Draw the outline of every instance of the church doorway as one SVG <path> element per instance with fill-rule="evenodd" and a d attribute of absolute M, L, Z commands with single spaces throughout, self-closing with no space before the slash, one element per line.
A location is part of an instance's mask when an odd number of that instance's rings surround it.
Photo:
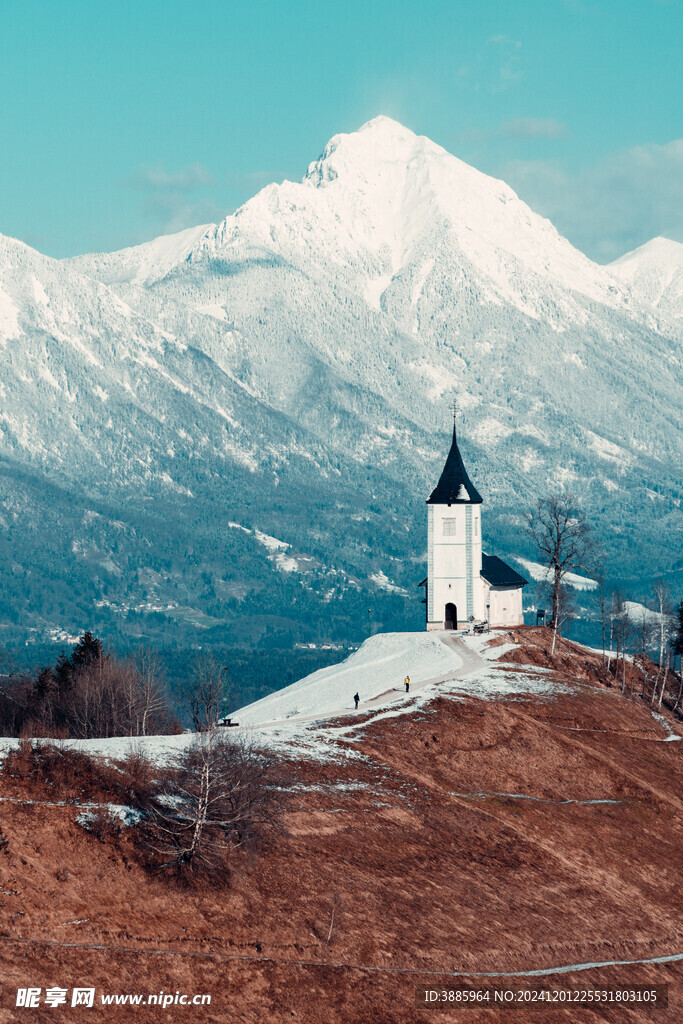
<path fill-rule="evenodd" d="M 445 630 L 457 630 L 457 607 L 452 603 L 447 603 L 445 609 Z"/>

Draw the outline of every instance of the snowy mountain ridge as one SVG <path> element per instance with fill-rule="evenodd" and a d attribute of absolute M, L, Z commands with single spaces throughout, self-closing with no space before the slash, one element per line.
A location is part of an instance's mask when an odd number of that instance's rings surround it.
<path fill-rule="evenodd" d="M 198 239 L 207 232 L 213 229 L 214 225 L 206 224 L 167 235 L 158 236 L 150 241 L 112 253 L 97 254 L 93 257 L 77 257 L 72 260 L 62 261 L 66 264 L 72 263 L 76 267 L 82 265 L 90 271 L 97 267 L 97 273 L 92 275 L 112 283 L 129 283 L 142 286 L 149 286 L 165 276 L 181 262 L 188 257 Z"/>
<path fill-rule="evenodd" d="M 219 225 L 204 225 L 111 254 L 52 260 L 11 239 L 0 238 L 0 462 L 5 474 L 0 510 L 8 527 L 25 520 L 64 537 L 63 575 L 71 582 L 75 565 L 103 608 L 188 607 L 217 623 L 293 607 L 294 619 L 327 621 L 334 611 L 353 622 L 370 594 L 388 626 L 421 613 L 412 598 L 425 543 L 423 502 L 444 462 L 449 400 L 459 397 L 465 459 L 487 504 L 484 527 L 492 553 L 518 552 L 520 515 L 538 495 L 566 485 L 584 494 L 616 567 L 635 573 L 671 564 L 681 526 L 678 436 L 680 325 L 659 296 L 643 290 L 633 267 L 651 261 L 651 249 L 606 269 L 591 262 L 501 182 L 490 178 L 388 118 L 377 118 L 355 133 L 333 137 L 300 181 L 267 186 Z M 288 558 L 268 560 L 258 532 L 282 538 Z M 30 563 L 15 556 L 18 592 L 29 585 Z M 39 494 L 57 486 L 59 515 Z M 303 592 L 310 605 L 295 611 Z"/>
<path fill-rule="evenodd" d="M 359 250 L 371 255 L 380 279 L 398 274 L 419 251 L 425 237 L 444 229 L 455 234 L 464 254 L 487 273 L 501 300 L 520 299 L 507 257 L 544 278 L 602 302 L 620 307 L 627 300 L 610 272 L 591 261 L 561 236 L 549 221 L 532 212 L 505 183 L 476 170 L 425 137 L 419 137 L 388 117 L 377 117 L 352 134 L 333 136 L 318 160 L 311 163 L 301 183 L 270 184 L 219 225 L 194 228 L 113 254 L 76 258 L 71 262 L 96 270 L 97 276 L 114 284 L 117 278 L 108 265 L 144 267 L 133 282 L 142 284 L 156 281 L 171 270 L 174 252 L 177 263 L 224 256 L 246 244 L 256 252 L 276 251 L 293 259 L 309 246 L 311 258 L 319 259 L 322 240 L 326 258 L 335 264 L 358 260 Z"/>
<path fill-rule="evenodd" d="M 683 244 L 661 236 L 655 238 L 611 263 L 608 268 L 621 280 L 628 284 L 642 300 L 673 318 L 683 318 Z"/>

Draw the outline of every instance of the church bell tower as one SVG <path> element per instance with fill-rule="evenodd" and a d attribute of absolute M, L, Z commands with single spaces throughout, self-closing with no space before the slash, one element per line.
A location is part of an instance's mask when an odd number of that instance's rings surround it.
<path fill-rule="evenodd" d="M 467 474 L 458 446 L 455 413 L 451 447 L 438 483 L 428 499 L 428 574 L 426 582 L 427 630 L 436 630 L 464 628 L 472 615 L 477 619 L 485 618 L 484 596 L 481 580 L 482 564 L 481 497 Z"/>

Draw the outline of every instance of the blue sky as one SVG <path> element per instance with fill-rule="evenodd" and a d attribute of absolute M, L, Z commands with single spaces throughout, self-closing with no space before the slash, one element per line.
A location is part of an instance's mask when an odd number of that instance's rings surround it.
<path fill-rule="evenodd" d="M 564 234 L 595 259 L 608 260 L 660 233 L 683 241 L 683 126 L 681 122 L 683 15 L 680 0 L 345 0 L 338 4 L 293 0 L 2 0 L 0 11 L 0 230 L 55 256 L 118 248 L 172 230 L 224 216 L 270 180 L 299 179 L 333 133 L 353 130 L 380 112 L 392 116 L 483 170 L 504 178 L 536 209 L 550 217 Z"/>

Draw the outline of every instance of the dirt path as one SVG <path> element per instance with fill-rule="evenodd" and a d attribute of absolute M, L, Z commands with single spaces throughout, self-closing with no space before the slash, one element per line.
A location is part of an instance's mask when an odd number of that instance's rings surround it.
<path fill-rule="evenodd" d="M 466 978 L 477 977 L 526 977 L 573 973 L 616 966 L 632 966 L 642 964 L 670 963 L 683 961 L 683 952 L 677 952 L 646 958 L 584 962 L 514 971 L 449 971 L 438 968 L 383 967 L 353 962 L 319 960 L 233 953 L 224 953 L 194 950 L 190 951 L 92 943 L 63 942 L 24 937 L 18 938 L 1 936 L 0 941 L 7 944 L 27 944 L 46 947 L 134 953 L 159 957 L 182 957 L 186 958 L 247 961 L 304 967 L 344 969 L 385 974 L 405 974 L 421 976 L 456 977 Z"/>
<path fill-rule="evenodd" d="M 454 634 L 445 633 L 440 638 L 445 645 L 455 651 L 462 659 L 462 668 L 452 678 L 458 678 L 483 668 L 487 666 L 487 662 L 477 653 L 467 646 L 461 638 Z"/>

